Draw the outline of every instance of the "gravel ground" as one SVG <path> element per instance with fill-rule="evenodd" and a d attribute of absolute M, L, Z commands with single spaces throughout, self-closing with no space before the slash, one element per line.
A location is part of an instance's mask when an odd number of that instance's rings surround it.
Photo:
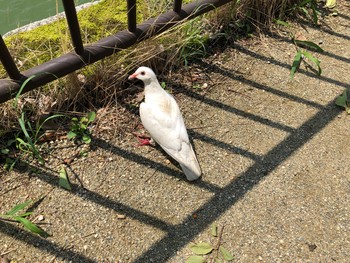
<path fill-rule="evenodd" d="M 283 32 L 239 41 L 193 65 L 184 73 L 162 78 L 173 91 L 182 111 L 203 171 L 202 179 L 192 183 L 187 182 L 180 169 L 157 147 L 134 147 L 137 142 L 127 121 L 139 122 L 138 117 L 125 110 L 125 117 L 117 115 L 116 122 L 121 121 L 126 128 L 112 137 L 96 131 L 87 156 L 77 157 L 83 148 L 65 140 L 52 142 L 42 146 L 49 151 L 46 167 L 34 166 L 31 172 L 16 171 L 0 175 L 0 212 L 4 213 L 15 205 L 28 199 L 37 200 L 31 218 L 52 235 L 45 239 L 30 233 L 14 223 L 0 221 L 0 254 L 14 262 L 183 262 L 191 255 L 190 244 L 205 241 L 215 245 L 219 242 L 233 254 L 236 262 L 350 262 L 350 177 L 348 173 L 350 144 L 345 141 L 350 132 L 349 116 L 334 104 L 334 100 L 350 82 L 349 66 L 350 58 L 350 13 L 347 4 L 344 0 L 338 8 L 339 15 L 325 17 L 318 28 L 306 25 L 293 27 L 293 31 L 320 45 L 326 52 L 314 55 L 321 60 L 322 76 L 318 75 L 304 62 L 293 80 L 289 80 L 289 70 L 296 50 Z M 74 187 L 71 192 L 58 187 L 58 171 L 64 166 Z M 222 230 L 222 236 L 214 238 L 210 233 L 213 222 Z M 205 257 L 211 262 L 215 253 Z M 44 215 L 44 220 L 38 222 L 38 215 Z"/>

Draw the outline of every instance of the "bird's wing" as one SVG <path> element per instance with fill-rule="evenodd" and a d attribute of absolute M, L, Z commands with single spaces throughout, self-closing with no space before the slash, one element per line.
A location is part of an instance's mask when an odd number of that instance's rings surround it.
<path fill-rule="evenodd" d="M 163 148 L 170 149 L 176 151 L 180 151 L 182 146 L 182 142 L 189 142 L 187 132 L 183 120 L 182 116 L 177 105 L 175 101 L 171 96 L 159 104 L 143 103 L 140 106 L 140 114 L 142 122 L 144 126 L 148 131 L 153 139 Z"/>
<path fill-rule="evenodd" d="M 153 139 L 172 157 L 180 164 L 188 180 L 192 181 L 198 179 L 201 174 L 201 170 L 195 154 L 190 143 L 185 125 L 181 113 L 174 99 L 170 100 L 171 110 L 163 110 L 167 109 L 166 105 L 158 105 L 147 103 L 142 103 L 140 107 L 140 114 L 143 125 L 148 131 Z"/>

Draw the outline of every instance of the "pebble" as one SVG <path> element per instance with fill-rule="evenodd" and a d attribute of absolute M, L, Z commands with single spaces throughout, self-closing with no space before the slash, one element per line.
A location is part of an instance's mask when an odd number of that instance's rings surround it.
<path fill-rule="evenodd" d="M 117 219 L 126 219 L 126 216 L 121 214 L 118 214 L 117 217 Z"/>

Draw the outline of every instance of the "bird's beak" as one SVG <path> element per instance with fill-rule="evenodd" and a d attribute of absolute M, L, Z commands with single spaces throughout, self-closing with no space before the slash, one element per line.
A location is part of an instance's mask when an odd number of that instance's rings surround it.
<path fill-rule="evenodd" d="M 134 73 L 127 78 L 130 80 L 132 80 L 136 78 L 138 74 Z"/>

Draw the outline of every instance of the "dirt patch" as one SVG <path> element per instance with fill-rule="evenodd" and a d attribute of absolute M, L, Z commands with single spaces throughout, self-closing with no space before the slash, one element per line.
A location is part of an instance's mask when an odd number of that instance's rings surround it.
<path fill-rule="evenodd" d="M 31 219 L 43 214 L 42 227 L 53 236 L 45 239 L 23 230 L 19 225 L 0 221 L 0 252 L 17 262 L 184 262 L 191 253 L 188 245 L 192 242 L 217 242 L 210 234 L 211 225 L 215 222 L 219 227 L 225 226 L 220 242 L 234 255 L 237 262 L 329 262 L 333 261 L 346 262 L 350 256 L 350 208 L 349 145 L 346 140 L 350 132 L 348 116 L 334 105 L 334 100 L 350 82 L 349 68 L 350 52 L 349 10 L 343 1 L 338 8 L 338 17 L 326 16 L 319 27 L 304 24 L 297 29 L 309 40 L 320 44 L 326 52 L 315 55 L 320 59 L 323 72 L 319 77 L 304 63 L 293 81 L 289 79 L 290 66 L 296 49 L 284 34 L 273 34 L 239 41 L 194 64 L 181 75 L 161 77 L 175 95 L 182 110 L 203 171 L 203 179 L 189 184 L 182 173 L 159 148 L 134 147 L 137 142 L 131 132 L 139 128 L 139 120 L 134 111 L 124 110 L 123 132 L 97 130 L 87 156 L 79 157 L 67 162 L 65 158 L 79 154 L 85 148 L 64 140 L 46 144 L 48 160 L 45 167 L 33 166 L 31 171 L 2 173 L 0 179 L 0 212 L 5 212 L 13 206 L 28 199 L 37 200 Z M 64 165 L 73 185 L 72 192 L 58 187 L 58 171 Z M 128 125 L 129 119 L 134 125 Z"/>

